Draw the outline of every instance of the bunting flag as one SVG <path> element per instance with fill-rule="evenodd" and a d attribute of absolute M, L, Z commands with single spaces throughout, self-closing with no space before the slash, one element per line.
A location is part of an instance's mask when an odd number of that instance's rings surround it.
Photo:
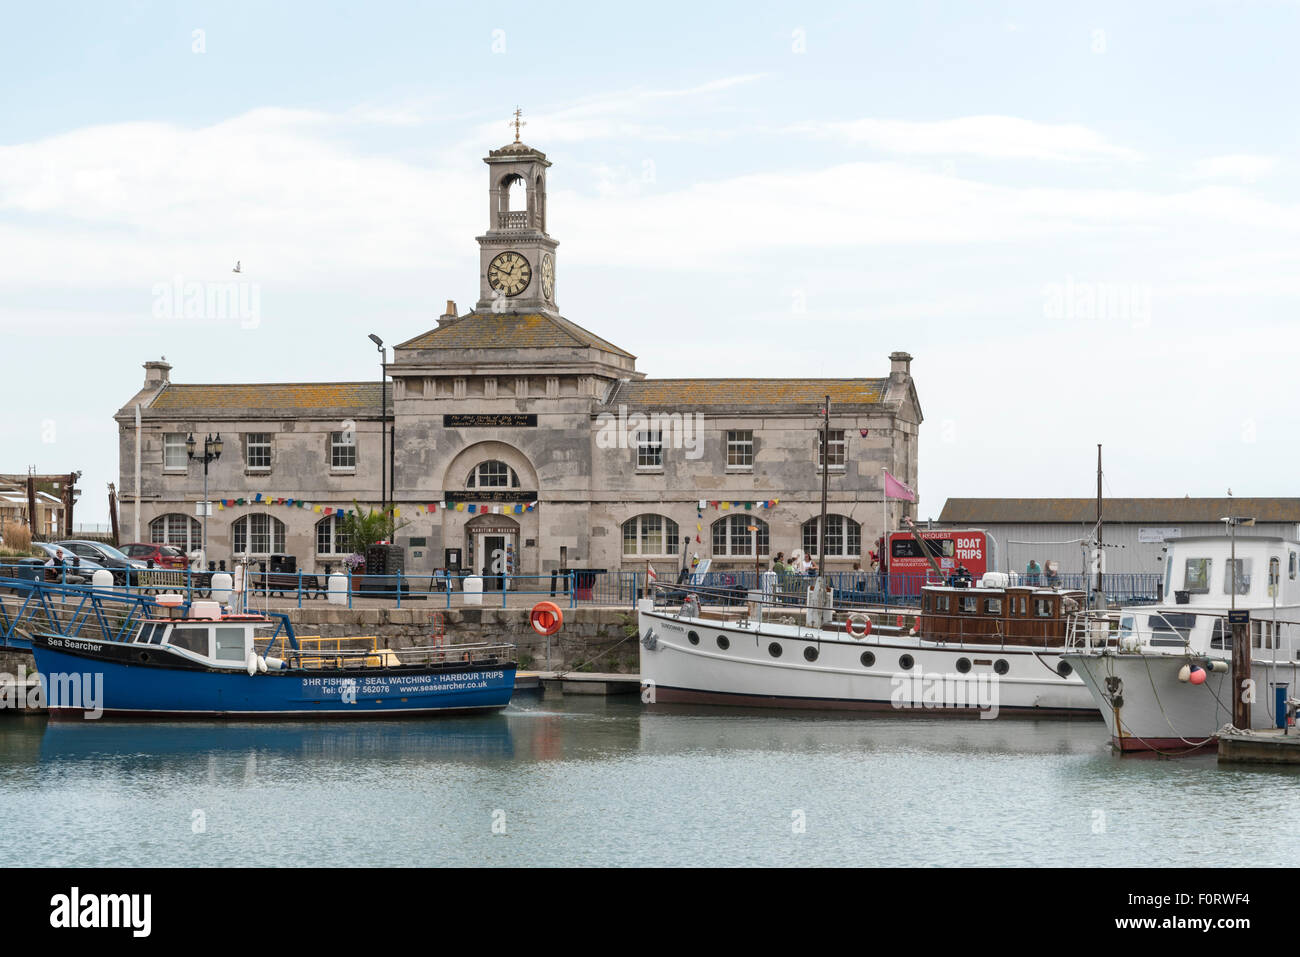
<path fill-rule="evenodd" d="M 329 516 L 353 514 L 354 510 L 314 503 L 301 497 L 275 496 L 263 492 L 256 493 L 250 498 L 224 498 L 212 500 L 219 511 L 244 506 L 276 506 L 311 510 L 315 514 Z M 445 501 L 402 506 L 392 505 L 394 517 L 401 517 L 403 507 L 421 515 L 434 515 L 440 508 L 477 514 L 522 514 L 535 511 L 538 502 L 506 504 L 473 503 L 459 502 L 449 507 Z M 702 512 L 696 513 L 702 518 Z"/>

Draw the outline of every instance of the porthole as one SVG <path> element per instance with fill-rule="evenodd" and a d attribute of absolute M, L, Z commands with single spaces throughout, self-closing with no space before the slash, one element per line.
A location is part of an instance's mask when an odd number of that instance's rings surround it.
<path fill-rule="evenodd" d="M 861 664 L 865 667 L 870 667 L 874 666 L 876 658 L 873 652 L 867 651 L 860 656 Z"/>
<path fill-rule="evenodd" d="M 995 672 L 999 675 L 1005 675 L 1009 672 L 1010 668 L 1009 662 L 1005 659 L 998 659 L 994 665 Z"/>
<path fill-rule="evenodd" d="M 957 660 L 956 664 L 956 668 L 959 673 L 964 674 L 968 673 L 971 669 L 972 665 L 970 659 L 963 657 Z"/>
<path fill-rule="evenodd" d="M 899 665 L 904 670 L 910 670 L 914 665 L 914 658 L 909 654 L 904 654 L 899 659 Z"/>
<path fill-rule="evenodd" d="M 769 643 L 768 650 L 770 655 L 775 658 L 779 658 L 782 654 L 782 646 L 776 642 Z"/>
<path fill-rule="evenodd" d="M 1073 673 L 1073 669 L 1069 662 L 1062 660 L 1058 662 L 1056 670 L 1059 675 L 1064 678 L 1069 676 Z"/>
<path fill-rule="evenodd" d="M 688 638 L 689 642 L 693 645 L 698 645 L 700 640 L 698 633 L 692 630 L 688 632 Z"/>
<path fill-rule="evenodd" d="M 817 648 L 813 646 L 806 646 L 803 653 L 805 658 L 808 662 L 815 662 L 819 656 L 819 652 Z"/>
<path fill-rule="evenodd" d="M 728 650 L 730 642 L 728 638 L 723 635 L 719 635 L 716 640 L 718 648 L 722 650 Z"/>

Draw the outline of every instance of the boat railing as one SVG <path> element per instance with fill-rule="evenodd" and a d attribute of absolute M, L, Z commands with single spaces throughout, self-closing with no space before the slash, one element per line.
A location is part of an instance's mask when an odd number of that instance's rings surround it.
<path fill-rule="evenodd" d="M 1119 634 L 1120 616 L 1115 612 L 1084 611 L 1068 616 L 1066 632 L 1066 648 L 1072 651 L 1087 653 L 1116 648 L 1119 643 Z"/>
<path fill-rule="evenodd" d="M 476 665 L 504 666 L 515 661 L 515 646 L 502 643 L 441 644 L 396 648 L 381 646 L 379 636 L 355 636 L 339 637 L 317 636 L 297 636 L 298 648 L 276 652 L 284 657 L 291 667 L 311 669 L 366 668 L 386 668 L 406 666 L 468 663 Z M 272 645 L 268 643 L 262 653 L 273 653 Z"/>

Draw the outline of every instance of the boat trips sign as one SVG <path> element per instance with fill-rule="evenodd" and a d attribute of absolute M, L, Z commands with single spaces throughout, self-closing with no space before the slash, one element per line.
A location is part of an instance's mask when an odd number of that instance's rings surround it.
<path fill-rule="evenodd" d="M 477 690 L 488 688 L 492 682 L 500 682 L 504 677 L 503 671 L 473 671 L 436 674 L 419 674 L 390 676 L 370 675 L 351 677 L 314 676 L 302 678 L 302 697 L 309 699 L 339 699 L 343 701 L 398 696 L 424 695 Z"/>

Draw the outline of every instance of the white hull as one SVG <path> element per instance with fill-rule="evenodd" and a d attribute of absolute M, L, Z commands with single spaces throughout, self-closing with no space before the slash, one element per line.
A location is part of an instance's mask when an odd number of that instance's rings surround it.
<path fill-rule="evenodd" d="M 1198 685 L 1178 680 L 1179 671 L 1189 660 L 1185 654 L 1171 652 L 1117 653 L 1112 650 L 1105 653 L 1074 653 L 1066 655 L 1088 687 L 1108 727 L 1114 746 L 1123 751 L 1177 752 L 1215 747 L 1215 734 L 1233 719 L 1231 671 L 1209 673 L 1204 683 Z M 1251 711 L 1252 728 L 1261 729 L 1275 727 L 1275 687 L 1279 682 L 1287 684 L 1293 695 L 1300 670 L 1295 662 L 1275 663 L 1256 660 L 1251 668 L 1257 691 Z"/>
<path fill-rule="evenodd" d="M 793 625 L 763 624 L 690 617 L 642 608 L 639 612 L 643 696 L 647 701 L 838 710 L 873 710 L 995 717 L 1004 714 L 1097 716 L 1097 708 L 1083 682 L 1076 675 L 1063 676 L 1057 672 L 1063 650 L 980 644 L 938 643 L 905 636 L 856 640 L 843 633 L 819 632 Z M 772 655 L 772 645 L 780 646 L 780 657 Z"/>

